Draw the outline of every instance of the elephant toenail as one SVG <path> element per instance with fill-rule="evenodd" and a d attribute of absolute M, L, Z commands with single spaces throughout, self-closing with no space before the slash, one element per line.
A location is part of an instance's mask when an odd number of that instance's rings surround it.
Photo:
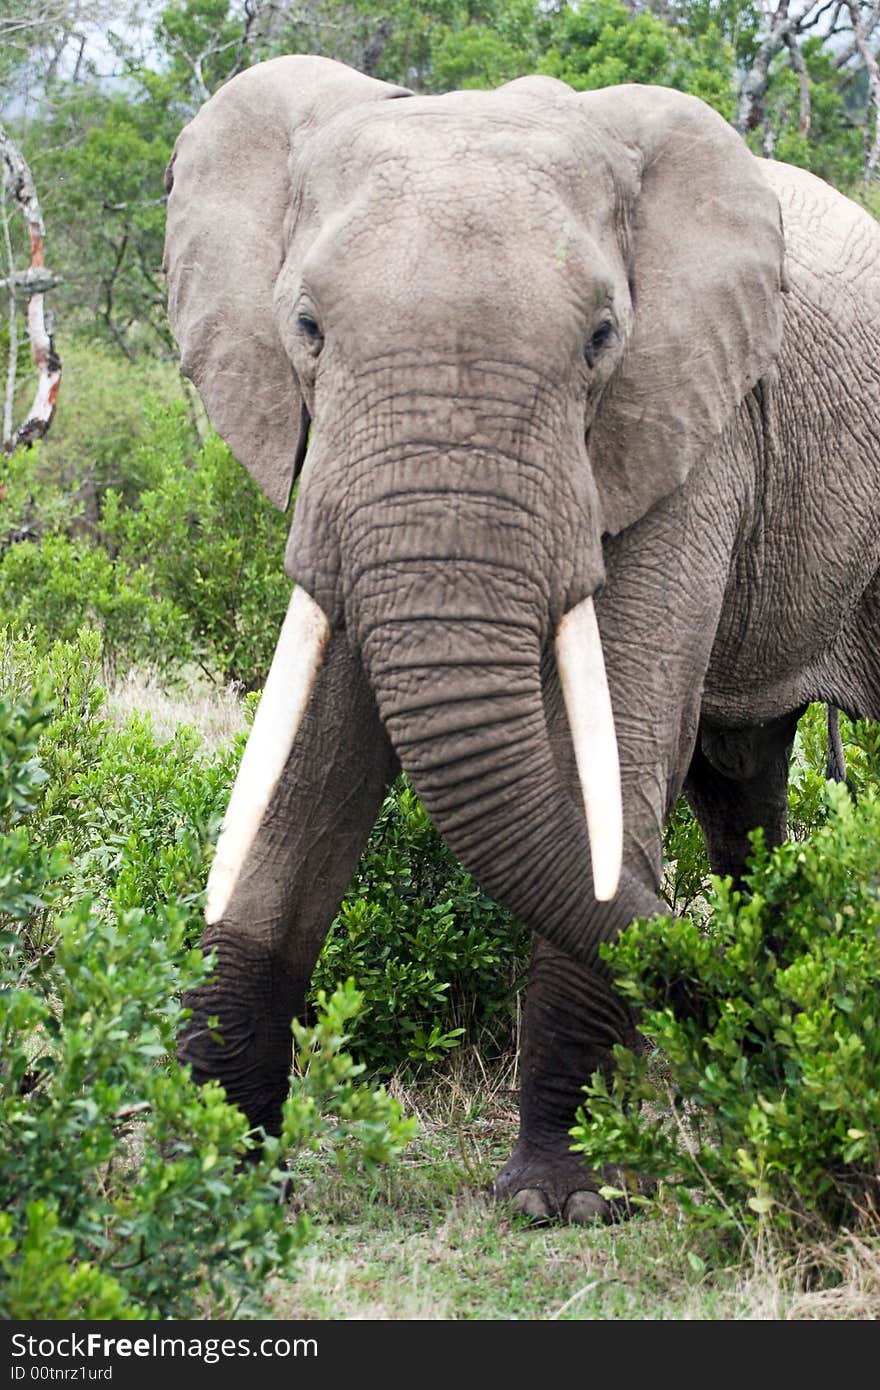
<path fill-rule="evenodd" d="M 563 1214 L 566 1221 L 571 1224 L 588 1225 L 601 1223 L 608 1224 L 613 1219 L 610 1205 L 596 1192 L 583 1190 L 574 1192 L 568 1199 L 565 1205 Z"/>
<path fill-rule="evenodd" d="M 517 1192 L 510 1201 L 510 1210 L 525 1217 L 534 1224 L 544 1223 L 550 1220 L 551 1216 L 550 1206 L 546 1196 L 542 1190 L 534 1188 L 525 1188 Z"/>

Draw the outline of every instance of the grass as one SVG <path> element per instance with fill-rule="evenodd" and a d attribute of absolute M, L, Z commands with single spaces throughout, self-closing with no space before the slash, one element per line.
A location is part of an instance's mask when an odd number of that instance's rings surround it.
<path fill-rule="evenodd" d="M 704 1320 L 872 1319 L 880 1316 L 880 1238 L 861 1238 L 842 1232 L 837 1245 L 799 1251 L 795 1259 L 764 1241 L 750 1252 L 725 1247 L 713 1233 L 689 1231 L 679 1213 L 665 1205 L 616 1227 L 531 1227 L 492 1201 L 489 1184 L 515 1142 L 516 1110 L 509 1071 L 486 1083 L 462 1056 L 444 1076 L 419 1085 L 396 1086 L 407 1111 L 420 1117 L 420 1135 L 404 1157 L 376 1178 L 343 1175 L 321 1155 L 299 1166 L 298 1203 L 312 1216 L 313 1236 L 291 1281 L 274 1285 L 269 1294 L 269 1315 L 281 1319 L 382 1320 Z"/>
<path fill-rule="evenodd" d="M 206 752 L 213 752 L 247 727 L 244 704 L 237 686 L 233 684 L 223 687 L 212 685 L 199 673 L 193 671 L 191 680 L 184 686 L 168 688 L 156 674 L 142 668 L 134 668 L 109 689 L 107 699 L 107 713 L 115 723 L 123 724 L 131 713 L 149 714 L 159 740 L 170 738 L 182 723 L 197 728 L 204 740 Z"/>

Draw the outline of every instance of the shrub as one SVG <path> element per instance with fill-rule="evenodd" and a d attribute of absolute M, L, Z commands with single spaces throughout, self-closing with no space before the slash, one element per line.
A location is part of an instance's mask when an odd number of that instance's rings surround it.
<path fill-rule="evenodd" d="M 673 913 L 698 912 L 708 886 L 710 872 L 703 831 L 684 798 L 680 796 L 664 829 L 663 852 L 664 869 L 660 887 L 660 896 Z"/>
<path fill-rule="evenodd" d="M 199 446 L 183 400 L 172 404 L 153 403 L 145 426 L 126 443 L 114 435 L 114 467 L 106 459 L 87 487 L 44 464 L 43 455 L 20 451 L 8 462 L 4 484 L 7 522 L 0 541 L 0 607 L 9 623 L 31 628 L 45 649 L 55 640 L 70 641 L 85 623 L 102 632 L 104 675 L 110 680 L 134 664 L 148 664 L 169 680 L 195 661 L 211 680 L 234 681 L 249 691 L 263 686 L 290 596 L 291 583 L 282 570 L 289 521 L 268 502 L 215 434 Z"/>
<path fill-rule="evenodd" d="M 201 930 L 201 903 L 209 858 L 244 744 L 242 735 L 214 754 L 205 755 L 197 731 L 181 725 L 170 740 L 157 740 L 147 717 L 133 716 L 118 730 L 105 722 L 99 635 L 83 631 L 72 643 L 56 643 L 45 655 L 29 636 L 0 635 L 0 697 L 17 698 L 35 682 L 51 691 L 55 705 L 40 734 L 40 755 L 49 781 L 31 821 L 31 840 L 42 845 L 66 844 L 70 859 L 61 887 L 64 904 L 88 893 L 95 913 L 111 915 L 134 908 L 158 909 L 170 901 L 189 913 L 188 941 L 197 941 Z M 369 1069 L 389 1072 L 407 1060 L 415 1065 L 439 1063 L 464 1038 L 498 1054 L 512 1046 L 516 991 L 525 979 L 528 936 L 478 888 L 442 843 L 409 785 L 402 778 L 387 799 L 315 970 L 314 991 L 331 992 L 339 981 L 354 977 L 364 996 L 364 1008 L 352 1024 L 352 1050 Z M 27 948 L 36 953 L 52 938 L 48 915 L 34 912 L 26 931 Z"/>
<path fill-rule="evenodd" d="M 143 567 L 156 594 L 183 616 L 195 659 L 212 679 L 233 680 L 249 691 L 263 686 L 290 596 L 292 582 L 284 575 L 283 562 L 289 522 L 262 494 L 217 435 L 210 435 L 193 458 L 188 451 L 191 437 L 183 406 L 156 412 L 154 439 L 138 451 L 137 472 L 153 481 L 139 496 L 138 505 L 129 507 L 112 491 L 106 497 L 100 530 L 102 542 L 123 561 L 131 574 Z"/>
<path fill-rule="evenodd" d="M 148 912 L 142 908 L 97 913 L 85 897 L 55 923 L 52 951 L 26 951 L 27 921 L 50 905 L 65 867 L 59 852 L 34 856 L 18 821 L 33 811 L 45 778 L 33 751 L 49 717 L 43 694 L 28 701 L 0 703 L 0 881 L 3 891 L 0 933 L 0 1181 L 4 1210 L 0 1226 L 0 1316 L 17 1319 L 217 1316 L 257 1308 L 268 1275 L 287 1268 L 309 1231 L 305 1216 L 290 1222 L 278 1198 L 279 1160 L 285 1147 L 311 1148 L 327 1143 L 348 1163 L 362 1161 L 369 1170 L 398 1151 L 413 1131 L 384 1091 L 363 1092 L 355 1083 L 360 1070 L 343 1051 L 347 1027 L 363 1001 L 351 983 L 319 1001 L 316 1027 L 296 1030 L 304 1062 L 286 1103 L 281 1141 L 253 1135 L 243 1114 L 227 1103 L 218 1084 L 196 1087 L 170 1056 L 184 1015 L 179 994 L 206 978 L 211 963 L 185 944 L 189 913 L 173 902 Z"/>
<path fill-rule="evenodd" d="M 609 1085 L 595 1074 L 574 1130 L 575 1146 L 593 1164 L 618 1163 L 667 1182 L 688 1211 L 708 1221 L 736 1225 L 763 1218 L 784 1232 L 855 1223 L 880 1200 L 880 1029 L 877 1025 L 877 981 L 880 976 L 880 799 L 868 790 L 856 807 L 844 787 L 828 784 L 826 822 L 805 843 L 790 842 L 769 854 L 757 832 L 747 892 L 732 891 L 729 880 L 712 879 L 708 933 L 689 919 L 636 922 L 606 954 L 619 988 L 640 1011 L 640 1031 L 660 1048 L 666 1063 L 658 1070 L 652 1058 L 617 1048 L 618 1071 Z M 648 1105 L 655 1120 L 645 1125 L 638 1105 Z"/>
<path fill-rule="evenodd" d="M 86 536 L 98 521 L 102 497 L 109 486 L 118 490 L 131 503 L 152 480 L 140 472 L 143 450 L 153 431 L 156 410 L 191 398 L 175 364 L 142 355 L 136 365 L 97 344 L 71 335 L 69 322 L 65 324 L 63 347 L 63 383 L 50 432 L 34 446 L 2 461 L 7 492 L 4 519 L 26 520 L 40 536 L 50 530 Z M 30 344 L 24 335 L 20 341 L 21 359 L 19 417 L 25 413 L 33 392 Z M 197 434 L 194 422 L 189 435 L 195 441 Z"/>
<path fill-rule="evenodd" d="M 528 934 L 478 886 L 445 847 L 407 781 L 401 778 L 389 794 L 314 972 L 314 988 L 331 988 L 333 981 L 352 975 L 365 996 L 365 1008 L 352 1030 L 352 1049 L 372 1070 L 391 1071 L 405 1059 L 416 1065 L 437 1063 L 463 1039 L 480 1043 L 482 1050 L 497 1055 L 512 1047 L 516 993 L 524 982 L 528 956 Z"/>
<path fill-rule="evenodd" d="M 802 840 L 827 820 L 826 774 L 829 746 L 826 705 L 815 703 L 809 707 L 799 722 L 791 760 L 788 790 L 788 828 L 791 838 Z M 660 890 L 663 900 L 673 912 L 706 915 L 705 895 L 709 888 L 710 873 L 703 834 L 684 797 L 678 800 L 664 831 L 664 875 Z M 864 721 L 852 721 L 841 714 L 840 729 L 847 765 L 847 784 L 856 796 L 880 782 L 880 724 Z"/>
<path fill-rule="evenodd" d="M 19 629 L 28 629 L 45 651 L 55 641 L 72 641 L 85 624 L 101 633 L 102 641 L 102 670 L 110 681 L 131 665 L 145 662 L 166 675 L 192 656 L 185 618 L 170 599 L 155 593 L 153 577 L 146 568 L 131 570 L 101 547 L 84 540 L 50 534 L 38 541 L 22 542 L 7 547 L 0 562 L 0 605 L 5 621 Z"/>
<path fill-rule="evenodd" d="M 789 832 L 794 839 L 804 839 L 827 819 L 829 804 L 827 800 L 825 775 L 828 751 L 827 712 L 825 705 L 816 704 L 809 707 L 799 724 L 794 748 L 789 786 Z M 854 721 L 840 715 L 840 732 L 845 754 L 847 784 L 857 798 L 872 786 L 880 784 L 880 726 L 876 722 Z"/>
<path fill-rule="evenodd" d="M 99 684 L 101 645 L 99 634 L 83 630 L 73 642 L 56 642 L 44 655 L 33 637 L 0 631 L 0 697 L 17 699 L 34 684 L 51 692 L 54 710 L 41 730 L 39 750 L 48 783 L 31 822 L 31 836 L 46 845 L 65 844 L 69 858 L 64 887 L 66 903 L 88 892 L 95 911 L 157 908 L 172 900 L 191 915 L 190 935 L 197 938 L 200 928 L 198 917 L 206 872 L 206 855 L 214 840 L 241 751 L 233 744 L 209 756 L 203 753 L 201 737 L 195 729 L 181 725 L 169 740 L 157 739 L 148 716 L 132 715 L 120 729 L 107 724 L 104 717 L 104 692 Z M 30 929 L 35 948 L 41 944 L 41 921 L 35 917 Z"/>

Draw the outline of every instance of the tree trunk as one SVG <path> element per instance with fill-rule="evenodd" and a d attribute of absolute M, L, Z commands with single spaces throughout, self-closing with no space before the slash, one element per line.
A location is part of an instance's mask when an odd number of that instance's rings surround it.
<path fill-rule="evenodd" d="M 15 286 L 18 279 L 15 272 L 7 226 L 4 215 L 10 290 L 10 363 L 8 372 L 4 413 L 4 452 L 10 453 L 20 446 L 29 447 L 49 430 L 55 412 L 61 376 L 61 363 L 54 346 L 53 317 L 45 312 L 43 288 L 33 289 L 28 298 L 27 317 L 32 356 L 38 374 L 38 385 L 31 407 L 24 421 L 17 429 L 13 429 L 12 406 L 15 390 L 15 362 L 12 356 L 12 340 L 16 337 Z M 37 286 L 44 282 L 44 224 L 31 171 L 23 157 L 0 123 L 0 149 L 4 186 L 27 222 L 30 242 L 30 271 Z"/>

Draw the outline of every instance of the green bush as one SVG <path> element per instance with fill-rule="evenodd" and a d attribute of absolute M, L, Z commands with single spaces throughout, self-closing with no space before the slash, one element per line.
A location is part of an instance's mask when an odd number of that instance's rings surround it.
<path fill-rule="evenodd" d="M 153 438 L 137 450 L 133 465 L 141 477 L 153 479 L 132 507 L 111 491 L 106 496 L 100 528 L 101 541 L 125 563 L 128 573 L 147 572 L 154 593 L 183 617 L 193 656 L 212 679 L 233 680 L 249 691 L 263 686 L 290 596 L 292 585 L 282 569 L 289 522 L 261 493 L 216 434 L 210 436 L 193 457 L 189 451 L 191 432 L 182 405 L 155 413 Z"/>
<path fill-rule="evenodd" d="M 412 1064 L 434 1064 L 463 1040 L 478 1042 L 485 1054 L 497 1056 L 513 1047 L 516 992 L 524 984 L 528 955 L 528 934 L 478 886 L 445 847 L 407 781 L 401 778 L 386 799 L 376 826 L 326 942 L 314 975 L 315 988 L 331 988 L 333 981 L 352 975 L 365 996 L 366 1005 L 352 1032 L 352 1050 L 372 1069 L 389 1072 L 407 1058 Z"/>
<path fill-rule="evenodd" d="M 825 775 L 828 752 L 827 711 L 824 705 L 813 704 L 800 721 L 794 747 L 789 784 L 789 834 L 796 839 L 804 839 L 827 819 L 828 811 Z M 853 721 L 841 714 L 840 729 L 846 762 L 846 781 L 857 799 L 873 786 L 880 785 L 880 723 L 864 721 Z"/>
<path fill-rule="evenodd" d="M 619 1163 L 668 1183 L 686 1209 L 703 1220 L 739 1226 L 762 1219 L 784 1232 L 855 1224 L 880 1204 L 880 1033 L 876 985 L 880 974 L 880 798 L 868 790 L 855 806 L 844 786 L 827 785 L 827 821 L 805 842 L 789 842 L 769 854 L 757 832 L 747 892 L 733 892 L 728 880 L 712 879 L 709 931 L 688 919 L 635 922 L 606 953 L 619 988 L 640 1011 L 640 1031 L 660 1049 L 665 1062 L 617 1048 L 618 1070 L 610 1085 L 594 1075 L 573 1133 L 576 1147 L 591 1164 Z M 650 1123 L 639 1113 L 648 1106 Z"/>
<path fill-rule="evenodd" d="M 9 545 L 0 559 L 0 607 L 5 621 L 19 629 L 29 629 L 45 650 L 55 641 L 71 641 L 85 624 L 100 632 L 102 639 L 102 666 L 105 677 L 111 680 L 134 664 L 145 663 L 166 674 L 191 658 L 192 652 L 185 618 L 170 599 L 156 593 L 152 576 L 146 568 L 130 569 L 101 547 L 84 540 L 49 534 L 40 540 Z"/>
<path fill-rule="evenodd" d="M 67 504 L 59 519 L 66 528 L 76 521 L 82 532 L 97 522 L 103 495 L 109 486 L 123 492 L 129 503 L 152 481 L 140 473 L 141 446 L 150 440 L 157 406 L 172 407 L 187 391 L 176 364 L 141 355 L 135 364 L 100 343 L 72 335 L 70 320 L 65 320 L 62 341 L 63 379 L 56 412 L 49 434 L 32 449 L 20 452 L 13 462 L 14 494 L 29 506 L 42 534 L 44 506 L 53 487 Z M 27 337 L 22 341 L 23 359 L 19 378 L 23 392 L 18 417 L 26 410 L 35 385 Z"/>
<path fill-rule="evenodd" d="M 663 856 L 664 869 L 660 887 L 660 896 L 673 913 L 698 912 L 708 886 L 710 872 L 705 841 L 702 830 L 684 798 L 680 796 L 664 829 Z"/>
<path fill-rule="evenodd" d="M 320 1000 L 316 1027 L 296 1029 L 301 1066 L 285 1106 L 282 1139 L 258 1144 L 242 1113 L 227 1103 L 218 1084 L 197 1087 L 170 1057 L 183 1017 L 180 994 L 206 978 L 211 963 L 185 945 L 190 913 L 177 905 L 98 912 L 85 897 L 55 922 L 52 949 L 27 950 L 29 919 L 50 907 L 67 866 L 58 851 L 36 853 L 18 822 L 33 812 L 46 780 L 34 752 L 50 717 L 44 694 L 27 701 L 0 701 L 0 882 L 4 886 L 0 922 L 0 1188 L 4 1211 L 0 1226 L 0 1316 L 15 1319 L 222 1316 L 257 1309 L 270 1274 L 286 1269 L 309 1232 L 305 1216 L 291 1222 L 278 1200 L 279 1160 L 285 1150 L 332 1146 L 342 1160 L 372 1168 L 397 1152 L 414 1128 L 383 1090 L 365 1092 L 355 1084 L 360 1070 L 342 1049 L 363 999 L 351 983 Z"/>
<path fill-rule="evenodd" d="M 199 446 L 184 402 L 155 403 L 147 411 L 147 423 L 127 441 L 113 435 L 114 459 L 105 459 L 86 485 L 43 454 L 20 450 L 6 465 L 4 534 L 0 535 L 0 606 L 6 622 L 31 629 L 45 649 L 57 640 L 70 641 L 85 623 L 102 633 L 104 677 L 112 680 L 135 664 L 148 664 L 168 680 L 180 676 L 194 661 L 212 681 L 235 681 L 248 691 L 263 686 L 290 596 L 291 583 L 282 570 L 289 521 L 266 499 L 215 434 Z"/>
<path fill-rule="evenodd" d="M 650 83 L 674 88 L 697 95 L 730 120 L 735 112 L 734 53 L 713 19 L 698 25 L 688 34 L 675 21 L 671 8 L 668 19 L 652 12 L 649 6 L 638 10 L 618 0 L 593 0 L 589 5 L 561 6 L 556 20 L 553 45 L 542 56 L 538 70 L 563 80 L 577 90 L 595 89 L 623 83 Z"/>
<path fill-rule="evenodd" d="M 44 655 L 31 638 L 0 633 L 0 695 L 16 700 L 36 682 L 51 691 L 55 705 L 41 732 L 39 749 L 48 781 L 32 820 L 31 836 L 44 845 L 65 844 L 71 861 L 61 886 L 64 904 L 88 893 L 96 913 L 111 914 L 139 907 L 153 911 L 172 901 L 189 913 L 188 940 L 197 941 L 201 930 L 201 907 L 208 862 L 245 741 L 243 735 L 211 755 L 204 754 L 197 731 L 182 725 L 169 740 L 157 739 L 146 716 L 131 716 L 120 729 L 105 721 L 99 634 L 83 631 L 72 643 L 57 643 Z M 402 779 L 391 791 L 327 940 L 314 977 L 314 990 L 331 992 L 339 981 L 354 977 L 366 1003 L 352 1027 L 352 1050 L 370 1070 L 389 1072 L 407 1060 L 416 1065 L 438 1063 L 464 1038 L 496 1056 L 513 1046 L 516 992 L 524 981 L 529 940 L 510 917 L 479 889 L 442 843 L 409 785 Z M 29 949 L 39 951 L 51 938 L 51 919 L 35 912 L 28 929 Z"/>
<path fill-rule="evenodd" d="M 99 634 L 83 630 L 73 642 L 56 642 L 44 655 L 33 637 L 0 630 L 0 698 L 18 699 L 34 685 L 50 692 L 54 707 L 41 730 L 39 750 L 48 784 L 31 821 L 31 836 L 44 845 L 64 844 L 70 860 L 65 878 L 64 903 L 88 893 L 96 911 L 122 911 L 136 907 L 154 909 L 173 901 L 190 912 L 192 937 L 197 939 L 208 853 L 214 842 L 241 751 L 235 743 L 207 756 L 198 731 L 182 724 L 168 740 L 157 739 L 147 715 L 133 715 L 118 729 L 104 718 L 104 693 L 99 683 L 102 649 Z M 42 942 L 37 919 L 31 926 L 35 948 Z"/>

